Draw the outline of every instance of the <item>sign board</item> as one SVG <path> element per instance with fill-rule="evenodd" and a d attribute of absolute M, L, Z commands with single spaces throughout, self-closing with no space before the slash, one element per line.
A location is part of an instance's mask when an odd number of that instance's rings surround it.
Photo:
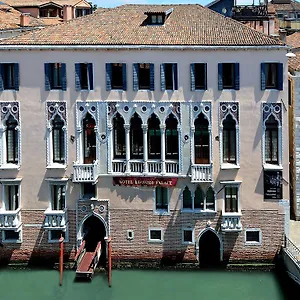
<path fill-rule="evenodd" d="M 282 198 L 282 171 L 280 170 L 270 170 L 266 171 L 265 169 L 264 174 L 264 199 L 274 199 L 281 200 Z"/>
<path fill-rule="evenodd" d="M 158 187 L 156 186 L 165 187 L 172 187 L 176 186 L 177 182 L 177 178 L 167 178 L 147 177 L 113 177 L 113 185 L 128 186 L 135 186 L 154 187 Z"/>

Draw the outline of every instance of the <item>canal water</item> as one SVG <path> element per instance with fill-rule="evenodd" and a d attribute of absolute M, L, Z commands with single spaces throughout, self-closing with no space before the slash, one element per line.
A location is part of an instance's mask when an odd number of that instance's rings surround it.
<path fill-rule="evenodd" d="M 0 274 L 0 299 L 11 300 L 19 299 L 26 300 L 86 300 L 90 299 L 119 300 L 183 300 L 187 299 L 234 300 L 269 300 L 300 299 L 300 289 L 282 273 L 280 275 L 274 271 L 266 272 L 249 271 L 251 272 L 221 271 L 145 270 L 113 270 L 112 277 L 112 287 L 108 288 L 107 277 L 104 273 L 97 273 L 91 282 L 75 282 L 75 271 L 65 271 L 63 275 L 63 285 L 59 287 L 59 272 L 54 270 L 17 270 L 1 269 Z"/>

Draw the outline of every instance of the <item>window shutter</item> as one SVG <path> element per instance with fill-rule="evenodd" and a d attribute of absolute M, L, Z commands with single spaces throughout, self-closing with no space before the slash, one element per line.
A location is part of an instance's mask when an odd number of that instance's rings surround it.
<path fill-rule="evenodd" d="M 207 63 L 204 63 L 204 89 L 207 90 Z"/>
<path fill-rule="evenodd" d="M 240 88 L 240 80 L 239 67 L 239 63 L 235 63 L 235 90 L 239 90 Z"/>
<path fill-rule="evenodd" d="M 278 74 L 277 81 L 278 81 L 277 84 L 277 89 L 279 90 L 283 90 L 283 65 L 282 63 L 278 63 L 277 66 L 277 76 Z"/>
<path fill-rule="evenodd" d="M 218 90 L 223 90 L 223 65 L 222 63 L 218 63 Z"/>
<path fill-rule="evenodd" d="M 92 90 L 94 89 L 93 80 L 93 65 L 92 63 L 88 63 L 88 73 L 89 85 L 89 89 Z"/>
<path fill-rule="evenodd" d="M 173 71 L 174 80 L 173 87 L 174 90 L 178 90 L 178 74 L 177 63 L 173 63 L 172 67 Z"/>
<path fill-rule="evenodd" d="M 139 67 L 138 63 L 134 63 L 133 66 L 133 90 L 136 91 L 138 90 L 138 79 L 139 71 Z"/>
<path fill-rule="evenodd" d="M 193 64 L 190 64 L 190 73 L 191 87 L 191 91 L 195 91 L 195 63 L 191 63 Z"/>
<path fill-rule="evenodd" d="M 165 64 L 161 64 L 160 66 L 160 70 L 161 84 L 161 91 L 165 91 Z"/>
<path fill-rule="evenodd" d="M 153 91 L 154 91 L 155 84 L 154 83 L 154 64 L 152 63 L 150 63 L 150 90 Z"/>
<path fill-rule="evenodd" d="M 18 63 L 14 63 L 14 89 L 17 91 L 19 91 L 19 65 Z"/>
<path fill-rule="evenodd" d="M 112 79 L 112 67 L 111 63 L 106 63 L 106 91 L 110 91 L 112 87 L 111 85 Z"/>
<path fill-rule="evenodd" d="M 126 64 L 124 63 L 123 62 L 122 67 L 123 83 L 123 90 L 126 91 L 127 89 L 127 79 L 126 68 Z"/>
<path fill-rule="evenodd" d="M 80 63 L 75 63 L 75 87 L 76 91 L 80 91 L 81 90 L 80 77 L 81 73 L 80 75 Z"/>
<path fill-rule="evenodd" d="M 261 63 L 261 90 L 265 90 L 266 88 L 266 83 L 265 68 L 265 63 Z"/>
<path fill-rule="evenodd" d="M 3 91 L 4 90 L 3 77 L 3 64 L 0 64 L 0 91 Z"/>
<path fill-rule="evenodd" d="M 67 90 L 67 82 L 66 69 L 66 65 L 65 63 L 61 63 L 61 71 L 60 75 L 61 75 L 60 81 L 61 79 L 62 90 L 65 91 Z"/>
<path fill-rule="evenodd" d="M 50 63 L 46 63 L 44 64 L 45 80 L 45 90 L 47 91 L 51 90 L 50 80 L 51 74 Z"/>

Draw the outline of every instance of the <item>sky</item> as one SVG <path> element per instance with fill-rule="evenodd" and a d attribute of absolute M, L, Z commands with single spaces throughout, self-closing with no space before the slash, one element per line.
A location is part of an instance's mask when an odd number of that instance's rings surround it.
<path fill-rule="evenodd" d="M 213 1 L 214 0 L 161 0 L 112 0 L 88 0 L 94 4 L 97 4 L 98 7 L 113 7 L 125 4 L 196 4 L 194 3 L 200 4 L 204 6 Z M 252 0 L 236 0 L 238 5 L 250 4 L 254 1 Z M 260 2 L 257 0 L 255 0 L 255 4 L 256 3 Z"/>

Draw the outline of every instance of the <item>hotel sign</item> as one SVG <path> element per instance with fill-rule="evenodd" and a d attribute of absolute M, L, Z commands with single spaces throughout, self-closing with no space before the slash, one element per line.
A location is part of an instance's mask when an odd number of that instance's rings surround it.
<path fill-rule="evenodd" d="M 278 200 L 282 199 L 282 171 L 280 170 L 274 170 L 270 171 L 264 171 L 264 199 L 274 199 Z"/>
<path fill-rule="evenodd" d="M 177 180 L 177 178 L 167 178 L 147 177 L 113 177 L 113 185 L 128 186 L 135 186 L 154 187 L 158 187 L 156 186 L 163 187 L 172 187 L 176 186 Z"/>

